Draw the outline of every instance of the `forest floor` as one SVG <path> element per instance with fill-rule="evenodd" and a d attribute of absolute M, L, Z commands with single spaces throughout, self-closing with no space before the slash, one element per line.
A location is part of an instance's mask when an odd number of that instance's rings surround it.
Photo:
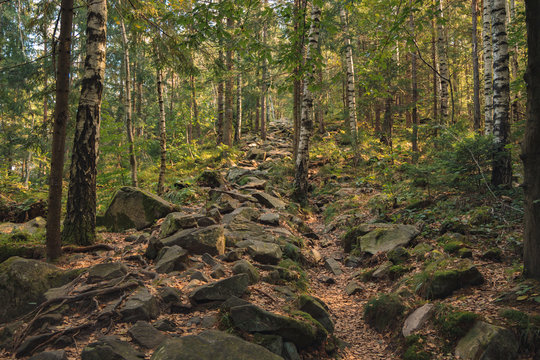
<path fill-rule="evenodd" d="M 490 229 L 489 219 L 481 219 L 478 226 L 468 226 L 467 220 L 477 215 L 470 211 L 458 215 L 459 221 L 441 215 L 437 220 L 428 222 L 411 217 L 395 221 L 415 225 L 421 232 L 405 247 L 411 255 L 420 243 L 429 245 L 429 250 L 419 256 L 408 256 L 398 276 L 391 276 L 387 273 L 374 279 L 371 275 L 389 261 L 386 254 L 353 256 L 344 250 L 343 237 L 347 231 L 361 224 L 379 222 L 403 211 L 406 207 L 387 201 L 381 186 L 358 184 L 360 169 L 352 169 L 349 174 L 329 153 L 313 157 L 309 178 L 314 190 L 308 206 L 302 209 L 290 203 L 286 211 L 270 210 L 280 215 L 280 225 L 261 228 L 264 234 L 275 236 L 284 235 L 299 238 L 308 259 L 302 265 L 307 275 L 305 287 L 261 281 L 250 286 L 243 299 L 273 313 L 288 314 L 295 295 L 305 293 L 315 296 L 324 302 L 335 325 L 334 334 L 339 345 L 337 351 L 330 351 L 328 347 L 310 348 L 299 352 L 302 359 L 335 359 L 359 360 L 400 358 L 409 350 L 406 360 L 423 359 L 455 359 L 454 350 L 458 340 L 453 332 L 449 337 L 441 321 L 445 314 L 470 312 L 486 322 L 505 326 L 515 332 L 520 342 L 521 359 L 538 359 L 540 354 L 534 342 L 540 339 L 540 323 L 535 323 L 540 312 L 540 286 L 536 282 L 524 281 L 521 277 L 520 260 L 514 249 L 504 244 L 500 232 L 516 236 L 520 231 L 519 224 Z M 205 263 L 197 256 L 192 257 L 202 275 L 196 277 L 178 274 L 154 274 L 152 262 L 144 258 L 147 242 L 132 242 L 141 232 L 132 231 L 125 233 L 100 232 L 101 241 L 112 246 L 111 250 L 69 255 L 57 265 L 65 269 L 88 268 L 100 263 L 116 262 L 126 264 L 129 270 L 123 279 L 132 278 L 158 296 L 163 286 L 179 289 L 183 295 L 179 311 L 162 311 L 157 320 L 170 319 L 178 327 L 166 333 L 171 336 L 193 334 L 212 328 L 230 330 L 220 308 L 190 305 L 186 294 L 210 279 L 215 268 Z M 42 343 L 27 345 L 31 353 L 60 347 L 54 342 L 63 337 L 68 359 L 79 359 L 84 348 L 102 335 L 117 335 L 121 340 L 133 341 L 128 331 L 132 325 L 113 316 L 104 324 L 99 322 L 101 313 L 113 304 L 113 313 L 122 306 L 124 298 L 99 299 L 76 305 L 63 314 L 61 323 L 40 329 L 55 332 L 55 336 Z M 456 263 L 463 259 L 446 254 L 452 250 L 440 239 L 446 234 L 440 230 L 444 226 L 453 228 L 447 234 L 460 234 L 457 247 L 471 250 L 465 257 L 477 268 L 484 280 L 482 284 L 457 288 L 448 295 L 437 299 L 428 299 L 419 292 L 420 285 L 413 281 L 426 275 L 426 266 L 441 259 Z M 270 126 L 268 140 L 264 143 L 249 138 L 242 150 L 248 155 L 255 149 L 277 149 L 260 157 L 240 159 L 237 165 L 250 170 L 278 168 L 291 156 L 288 146 L 290 124 L 277 123 Z M 377 331 L 365 319 L 364 312 L 368 301 L 382 294 L 399 294 L 406 309 L 387 330 Z M 414 310 L 429 301 L 437 306 L 433 320 L 426 323 L 416 331 L 417 337 L 405 339 L 401 333 L 403 319 Z M 291 182 L 290 168 L 270 173 L 265 190 L 288 202 L 286 184 Z M 430 201 L 421 211 L 435 207 L 449 197 L 458 203 L 476 202 L 479 209 L 490 211 L 498 206 L 489 207 L 483 200 L 459 199 L 463 194 L 444 194 L 438 200 Z M 34 313 L 22 319 L 24 327 L 13 335 L 17 347 L 37 332 L 30 325 L 41 313 Z M 194 214 L 204 214 L 208 207 L 208 199 L 202 197 L 193 203 L 185 204 L 182 210 Z M 501 309 L 514 309 L 528 317 L 526 329 L 502 313 Z M 69 295 L 84 293 L 89 287 L 83 275 L 73 281 Z M 0 351 L 0 359 L 15 359 L 15 352 L 9 348 Z M 231 263 L 220 259 L 225 278 L 232 275 Z M 332 271 L 325 265 L 326 259 L 336 259 L 339 269 Z M 502 250 L 495 259 L 486 257 L 486 250 L 495 248 Z M 146 234 L 157 234 L 163 221 L 159 220 Z M 300 231 L 291 218 L 300 217 L 305 230 Z M 241 186 L 227 182 L 223 188 L 234 192 Z M 137 346 L 147 359 L 153 350 Z M 352 284 L 358 288 L 354 294 L 348 295 L 346 290 Z M 267 268 L 259 267 L 262 279 L 268 278 Z M 70 331 L 90 322 L 90 328 Z M 252 260 L 246 253 L 241 258 Z M 457 322 L 449 326 L 463 326 Z M 250 335 L 240 332 L 248 340 Z M 431 194 L 432 199 L 442 194 Z M 224 176 L 230 169 L 223 169 Z"/>

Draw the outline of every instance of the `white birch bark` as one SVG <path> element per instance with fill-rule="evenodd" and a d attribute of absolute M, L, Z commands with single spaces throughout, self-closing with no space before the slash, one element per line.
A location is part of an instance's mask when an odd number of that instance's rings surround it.
<path fill-rule="evenodd" d="M 318 47 L 321 12 L 320 8 L 314 4 L 311 13 L 311 22 L 308 41 L 308 45 L 306 55 L 306 63 L 310 65 L 305 77 L 304 82 L 303 95 L 301 107 L 301 117 L 299 143 L 298 151 L 296 159 L 295 168 L 294 197 L 298 200 L 304 203 L 307 198 L 308 188 L 308 171 L 309 149 L 309 142 L 313 127 L 313 121 L 311 116 L 313 104 L 313 98 L 310 87 L 314 80 L 315 66 L 313 56 Z"/>
<path fill-rule="evenodd" d="M 491 19 L 492 0 L 483 0 L 483 8 L 482 23 L 483 21 L 482 31 L 484 54 L 483 52 L 484 66 L 484 131 L 485 135 L 491 135 L 493 132 L 493 71 L 492 44 Z"/>
<path fill-rule="evenodd" d="M 355 85 L 354 65 L 352 47 L 348 29 L 348 22 L 347 13 L 343 5 L 340 10 L 340 14 L 341 22 L 345 38 L 345 46 L 346 68 L 347 83 L 346 88 L 348 103 L 349 128 L 353 144 L 356 144 L 357 138 L 357 115 L 356 108 Z"/>

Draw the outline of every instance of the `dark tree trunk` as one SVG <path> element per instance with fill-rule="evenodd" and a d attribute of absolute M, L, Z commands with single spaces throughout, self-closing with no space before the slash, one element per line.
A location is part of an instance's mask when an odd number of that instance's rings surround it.
<path fill-rule="evenodd" d="M 71 34 L 73 14 L 73 0 L 62 0 L 61 5 L 61 18 L 56 81 L 56 101 L 54 117 L 52 146 L 51 151 L 51 166 L 49 182 L 48 207 L 48 211 L 46 231 L 46 239 L 47 257 L 50 261 L 56 259 L 61 255 L 61 238 L 60 229 L 61 215 L 62 185 L 65 149 L 66 127 L 69 117 L 69 83 L 71 63 Z"/>
<path fill-rule="evenodd" d="M 67 242 L 83 245 L 92 244 L 95 240 L 96 202 L 96 181 L 100 122 L 101 102 L 105 73 L 107 8 L 106 0 L 96 0 L 88 4 L 87 26 L 86 57 L 77 117 L 70 173 L 70 182 L 68 194 L 66 217 L 64 222 L 63 237 Z"/>
<path fill-rule="evenodd" d="M 195 87 L 194 76 L 190 74 L 191 95 L 191 99 L 193 114 L 192 122 L 193 130 L 194 134 L 193 134 L 196 139 L 200 140 L 201 134 L 201 129 L 199 121 L 198 106 L 196 98 L 196 91 Z"/>
<path fill-rule="evenodd" d="M 161 69 L 158 69 L 156 78 L 157 82 L 157 88 L 159 111 L 159 120 L 160 142 L 160 168 L 157 187 L 157 191 L 158 195 L 162 195 L 164 192 L 164 188 L 166 169 L 166 126 L 165 109 L 163 95 L 163 73 Z"/>
<path fill-rule="evenodd" d="M 225 97 L 225 114 L 223 122 L 223 136 L 222 141 L 224 145 L 230 146 L 232 145 L 233 133 L 232 134 L 233 126 L 233 103 L 234 99 L 233 90 L 234 86 L 233 63 L 233 50 L 229 44 L 226 54 Z M 232 32 L 233 24 L 233 20 L 229 18 L 227 21 L 227 26 Z"/>
<path fill-rule="evenodd" d="M 393 123 L 392 114 L 392 96 L 388 95 L 385 101 L 384 117 L 383 120 L 381 136 L 381 142 L 391 147 L 392 145 L 392 127 Z"/>
<path fill-rule="evenodd" d="M 217 121 L 216 125 L 217 139 L 217 143 L 220 144 L 223 142 L 223 137 L 224 115 L 224 82 L 219 78 L 217 88 Z"/>
<path fill-rule="evenodd" d="M 540 37 L 540 3 L 536 0 L 525 0 L 528 41 L 528 64 L 526 78 L 528 95 L 527 96 L 528 114 L 525 137 L 522 146 L 522 158 L 524 166 L 524 185 L 525 199 L 524 208 L 525 212 L 524 219 L 524 276 L 540 280 L 540 155 Z"/>
<path fill-rule="evenodd" d="M 473 73 L 474 89 L 473 102 L 474 106 L 473 117 L 474 121 L 473 122 L 474 130 L 477 132 L 481 132 L 481 123 L 480 100 L 480 83 L 479 70 L 478 51 L 477 28 L 477 0 L 472 0 L 471 11 L 472 9 L 472 51 Z"/>
<path fill-rule="evenodd" d="M 413 158 L 413 162 L 417 161 L 419 155 L 418 140 L 418 110 L 417 106 L 418 100 L 418 93 L 417 70 L 417 55 L 415 51 L 411 51 L 411 74 L 412 106 L 413 104 L 411 118 L 412 116 L 412 138 L 411 142 L 412 144 Z M 414 37 L 415 31 L 415 26 L 413 13 L 411 13 L 410 18 L 410 24 L 412 36 Z M 408 4 L 412 5 L 412 0 L 410 0 Z"/>

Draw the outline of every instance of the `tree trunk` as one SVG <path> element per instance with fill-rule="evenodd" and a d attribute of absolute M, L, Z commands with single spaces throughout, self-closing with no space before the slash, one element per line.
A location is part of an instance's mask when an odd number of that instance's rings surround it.
<path fill-rule="evenodd" d="M 223 125 L 223 136 L 222 141 L 224 145 L 231 146 L 233 137 L 232 129 L 233 123 L 233 103 L 234 99 L 233 92 L 234 85 L 233 66 L 233 51 L 230 44 L 229 46 L 228 44 L 226 54 L 225 96 L 225 113 Z M 228 17 L 227 22 L 227 28 L 232 31 L 233 25 L 234 24 L 232 19 Z"/>
<path fill-rule="evenodd" d="M 263 62 L 262 66 L 262 70 L 261 107 L 261 119 L 260 126 L 261 138 L 263 141 L 266 140 L 266 130 L 268 119 L 268 106 L 267 102 L 268 82 L 268 67 L 267 58 L 265 55 L 262 60 Z M 266 20 L 263 25 L 262 34 L 262 41 L 263 47 L 266 47 L 267 39 L 268 25 Z M 267 4 L 267 0 L 263 0 L 263 7 L 266 8 Z"/>
<path fill-rule="evenodd" d="M 89 3 L 88 8 L 86 38 L 86 56 L 81 91 L 77 113 L 74 141 L 70 171 L 70 182 L 67 203 L 66 218 L 64 222 L 63 239 L 68 242 L 87 246 L 95 241 L 96 203 L 96 183 L 100 122 L 101 102 L 104 83 L 106 60 L 106 41 L 107 7 L 106 0 L 97 0 Z"/>
<path fill-rule="evenodd" d="M 191 99 L 193 114 L 193 124 L 192 124 L 194 132 L 194 137 L 199 140 L 200 140 L 201 136 L 201 129 L 199 121 L 198 107 L 196 97 L 196 92 L 194 79 L 194 75 L 190 75 L 191 95 Z"/>
<path fill-rule="evenodd" d="M 443 23 L 444 14 L 443 13 L 443 0 L 437 0 L 439 9 L 437 25 L 437 35 L 438 33 L 437 49 L 439 60 L 439 68 L 440 76 L 439 76 L 441 95 L 440 99 L 441 121 L 442 124 L 447 124 L 449 113 L 448 109 L 449 101 L 449 73 L 447 51 L 447 45 L 445 33 L 445 29 Z"/>
<path fill-rule="evenodd" d="M 49 180 L 48 211 L 46 230 L 46 242 L 47 258 L 50 260 L 56 260 L 61 254 L 61 238 L 60 229 L 62 201 L 62 186 L 65 149 L 66 127 L 69 117 L 69 83 L 71 63 L 71 36 L 73 13 L 73 0 L 62 0 L 61 5 L 61 14 L 56 81 L 56 100 L 54 117 L 53 132 L 51 151 L 51 167 Z"/>
<path fill-rule="evenodd" d="M 493 135 L 493 69 L 492 46 L 491 15 L 492 4 L 493 0 L 483 0 L 483 25 L 482 29 L 483 35 L 483 44 L 484 52 L 483 56 L 484 60 L 484 98 L 485 102 L 484 109 L 484 131 L 485 135 Z"/>
<path fill-rule="evenodd" d="M 129 155 L 131 170 L 131 180 L 132 186 L 137 187 L 138 185 L 137 166 L 137 162 L 135 154 L 133 130 L 132 114 L 131 87 L 130 82 L 131 80 L 130 65 L 129 46 L 127 36 L 123 19 L 121 17 L 120 22 L 122 35 L 122 39 L 124 51 L 125 81 L 125 104 L 124 108 L 125 112 L 125 120 L 127 137 L 129 149 Z"/>
<path fill-rule="evenodd" d="M 166 125 L 164 104 L 163 95 L 163 79 L 162 70 L 158 68 L 157 73 L 157 89 L 159 108 L 159 120 L 160 138 L 160 169 L 157 187 L 157 191 L 158 195 L 162 195 L 164 192 L 164 181 L 166 170 Z"/>
<path fill-rule="evenodd" d="M 524 182 L 523 186 L 525 195 L 524 208 L 525 212 L 524 217 L 524 276 L 540 280 L 540 156 L 537 156 L 540 152 L 540 3 L 536 0 L 525 0 L 528 41 L 528 64 L 526 77 L 528 95 L 527 100 L 528 117 L 527 119 L 525 137 L 522 144 L 522 158 L 524 166 Z"/>
<path fill-rule="evenodd" d="M 223 143 L 223 137 L 224 115 L 224 83 L 222 79 L 219 78 L 217 88 L 217 121 L 216 125 L 217 139 L 217 143 L 219 144 Z"/>
<path fill-rule="evenodd" d="M 302 105 L 300 133 L 298 152 L 295 165 L 295 175 L 293 197 L 302 203 L 306 203 L 308 192 L 308 172 L 309 150 L 309 143 L 310 137 L 313 127 L 313 122 L 311 116 L 311 112 L 313 104 L 313 99 L 310 87 L 313 83 L 314 75 L 316 69 L 315 62 L 315 52 L 318 47 L 321 10 L 317 5 L 313 4 L 311 14 L 311 21 L 308 44 L 306 55 L 306 62 L 309 66 L 304 82 Z"/>
<path fill-rule="evenodd" d="M 236 110 L 235 133 L 234 140 L 236 144 L 240 141 L 242 132 L 241 133 L 242 121 L 242 85 L 243 87 L 242 80 L 242 71 L 238 68 L 237 80 L 236 99 L 237 99 L 236 104 Z M 240 60 L 240 56 L 238 55 L 237 59 Z"/>
<path fill-rule="evenodd" d="M 319 134 L 324 134 L 325 132 L 324 115 L 324 108 L 322 92 L 323 92 L 323 73 L 322 68 L 319 68 L 317 72 L 317 82 L 321 89 L 321 92 L 317 98 L 317 101 L 315 113 L 315 121 L 318 125 L 318 130 Z"/>
<path fill-rule="evenodd" d="M 348 108 L 348 114 L 349 130 L 351 138 L 353 144 L 356 144 L 357 138 L 357 118 L 356 107 L 355 84 L 355 80 L 353 56 L 351 41 L 348 32 L 348 23 L 347 14 L 345 8 L 342 6 L 340 10 L 340 19 L 345 38 L 346 73 L 347 79 L 346 87 Z"/>
<path fill-rule="evenodd" d="M 413 154 L 413 162 L 417 161 L 419 156 L 418 139 L 418 110 L 417 106 L 418 100 L 418 94 L 417 71 L 417 55 L 415 51 L 411 51 L 411 77 L 412 99 L 412 137 L 411 141 Z M 410 17 L 410 21 L 411 35 L 414 39 L 415 35 L 415 25 L 413 13 L 411 12 Z M 412 0 L 408 0 L 411 7 L 412 5 Z"/>
<path fill-rule="evenodd" d="M 472 20 L 472 58 L 474 90 L 473 91 L 473 102 L 474 106 L 473 115 L 473 127 L 476 132 L 480 132 L 481 126 L 480 98 L 480 85 L 479 70 L 478 51 L 477 28 L 477 0 L 472 0 L 471 8 Z"/>
<path fill-rule="evenodd" d="M 302 94 L 302 86 L 301 71 L 304 55 L 304 42 L 305 20 L 305 10 L 307 2 L 304 0 L 295 0 L 294 11 L 294 33 L 299 35 L 294 37 L 293 48 L 297 55 L 298 62 L 294 70 L 293 91 L 293 115 L 294 125 L 293 148 L 293 158 L 296 159 L 298 151 L 300 128 Z"/>
<path fill-rule="evenodd" d="M 432 48 L 431 46 L 432 54 L 432 66 L 433 70 L 432 75 L 433 109 L 433 120 L 435 123 L 439 123 L 438 114 L 438 87 L 437 60 L 436 43 L 437 45 L 436 36 L 436 24 L 435 19 L 432 19 Z"/>
<path fill-rule="evenodd" d="M 493 155 L 492 184 L 495 186 L 510 186 L 512 174 L 511 163 L 511 155 L 509 149 L 506 148 L 510 132 L 509 125 L 510 96 L 509 85 L 509 65 L 508 46 L 506 28 L 506 0 L 494 0 L 492 10 L 493 68 L 493 126 L 494 146 Z"/>
<path fill-rule="evenodd" d="M 381 138 L 381 142 L 391 147 L 392 147 L 392 129 L 393 125 L 392 112 L 392 96 L 388 94 L 385 100 L 385 105 L 383 121 L 382 127 Z"/>

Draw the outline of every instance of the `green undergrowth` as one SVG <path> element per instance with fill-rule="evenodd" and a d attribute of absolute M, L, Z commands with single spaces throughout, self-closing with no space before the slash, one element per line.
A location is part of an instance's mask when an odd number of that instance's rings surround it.
<path fill-rule="evenodd" d="M 479 319 L 479 315 L 468 311 L 460 311 L 448 305 L 442 304 L 438 304 L 435 311 L 434 322 L 436 327 L 441 335 L 448 341 L 455 342 L 464 336 L 471 329 L 475 322 Z"/>

